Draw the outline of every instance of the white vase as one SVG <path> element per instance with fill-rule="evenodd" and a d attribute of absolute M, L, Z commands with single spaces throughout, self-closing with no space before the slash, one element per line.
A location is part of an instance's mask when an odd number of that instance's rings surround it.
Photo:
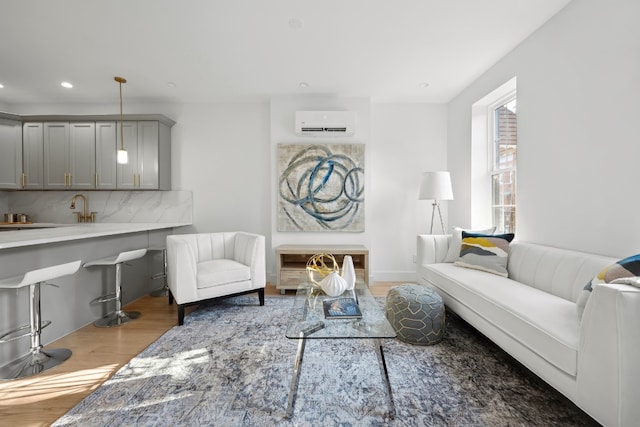
<path fill-rule="evenodd" d="M 355 282 L 356 278 L 355 271 L 352 258 L 350 255 L 345 255 L 343 260 L 342 271 L 342 278 L 346 281 L 346 290 L 353 290 L 355 286 Z"/>
<path fill-rule="evenodd" d="M 328 275 L 320 282 L 320 286 L 325 293 L 330 296 L 338 296 L 342 294 L 346 289 L 346 282 L 338 273 L 334 271 Z"/>

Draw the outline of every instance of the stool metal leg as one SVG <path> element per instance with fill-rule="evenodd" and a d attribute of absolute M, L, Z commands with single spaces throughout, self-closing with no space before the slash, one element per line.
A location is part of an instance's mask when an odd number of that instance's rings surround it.
<path fill-rule="evenodd" d="M 116 282 L 115 297 L 116 307 L 115 311 L 110 313 L 102 318 L 95 321 L 94 325 L 98 327 L 109 327 L 118 326 L 129 322 L 139 317 L 141 312 L 133 311 L 126 312 L 122 310 L 121 280 L 121 263 L 117 263 L 115 266 L 115 276 Z"/>
<path fill-rule="evenodd" d="M 159 297 L 168 296 L 169 290 L 167 279 L 167 259 L 166 248 L 162 251 L 163 253 L 163 271 L 152 276 L 152 279 L 163 278 L 163 287 L 159 289 L 153 291 L 149 294 L 154 297 Z"/>
<path fill-rule="evenodd" d="M 30 326 L 31 347 L 29 353 L 0 368 L 0 379 L 15 379 L 22 378 L 34 375 L 59 365 L 70 357 L 72 353 L 69 349 L 62 349 L 42 350 L 41 337 L 42 322 L 41 319 L 41 299 L 40 288 L 41 283 L 29 284 L 30 312 Z"/>

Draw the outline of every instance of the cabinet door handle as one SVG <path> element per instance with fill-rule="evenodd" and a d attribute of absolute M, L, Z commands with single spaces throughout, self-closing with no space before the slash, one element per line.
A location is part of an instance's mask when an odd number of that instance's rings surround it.
<path fill-rule="evenodd" d="M 95 175 L 95 188 L 98 188 L 98 175 L 97 173 L 93 175 Z"/>
<path fill-rule="evenodd" d="M 26 185 L 26 175 L 23 171 L 22 176 L 22 188 L 24 189 Z"/>
<path fill-rule="evenodd" d="M 68 187 L 71 187 L 72 183 L 72 177 L 71 173 L 68 173 Z"/>

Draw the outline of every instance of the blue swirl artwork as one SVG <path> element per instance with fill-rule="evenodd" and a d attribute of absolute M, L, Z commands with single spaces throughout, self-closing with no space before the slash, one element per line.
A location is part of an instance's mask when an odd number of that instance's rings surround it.
<path fill-rule="evenodd" d="M 330 144 L 326 145 L 288 144 L 278 144 L 279 188 L 278 231 L 331 231 L 364 232 L 364 144 Z"/>

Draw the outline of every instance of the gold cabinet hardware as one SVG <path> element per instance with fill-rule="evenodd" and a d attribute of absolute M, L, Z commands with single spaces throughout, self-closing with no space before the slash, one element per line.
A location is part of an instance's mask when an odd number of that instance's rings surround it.
<path fill-rule="evenodd" d="M 26 175 L 23 171 L 22 176 L 22 188 L 24 189 L 26 185 Z"/>

